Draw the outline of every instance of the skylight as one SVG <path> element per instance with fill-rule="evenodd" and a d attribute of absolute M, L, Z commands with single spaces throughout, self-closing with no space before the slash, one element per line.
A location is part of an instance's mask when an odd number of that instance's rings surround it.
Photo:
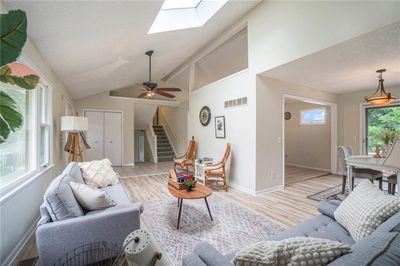
<path fill-rule="evenodd" d="M 201 0 L 165 0 L 161 8 L 163 10 L 179 9 L 190 8 L 195 8 L 200 4 Z"/>
<path fill-rule="evenodd" d="M 223 7 L 228 0 L 165 0 L 148 33 L 148 34 L 164 32 L 192 28 L 201 27 L 214 15 Z"/>

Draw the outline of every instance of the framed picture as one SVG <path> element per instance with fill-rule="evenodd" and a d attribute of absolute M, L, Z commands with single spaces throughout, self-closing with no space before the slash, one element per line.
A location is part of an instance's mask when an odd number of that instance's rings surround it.
<path fill-rule="evenodd" d="M 215 118 L 215 132 L 216 138 L 225 138 L 225 117 L 223 116 L 218 116 L 216 117 Z"/>

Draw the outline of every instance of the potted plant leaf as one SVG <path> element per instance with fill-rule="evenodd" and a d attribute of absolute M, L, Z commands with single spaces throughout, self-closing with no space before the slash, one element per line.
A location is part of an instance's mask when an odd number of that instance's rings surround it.
<path fill-rule="evenodd" d="M 396 137 L 397 137 L 397 133 L 393 130 L 388 129 L 384 129 L 379 136 L 379 138 L 384 144 L 384 146 L 382 152 L 383 157 L 386 157 L 390 150 L 391 145 Z"/>
<path fill-rule="evenodd" d="M 0 14 L 0 80 L 2 83 L 6 83 L 20 87 L 20 88 L 30 90 L 35 89 L 39 81 L 39 77 L 33 74 L 22 76 L 14 75 L 9 65 L 6 65 L 16 61 L 20 54 L 27 38 L 27 17 L 25 12 L 21 10 L 13 10 L 5 14 Z M 19 112 L 17 102 L 8 94 L 4 90 L 0 90 L 0 144 L 6 141 L 10 133 L 19 129 L 23 124 L 23 115 Z"/>

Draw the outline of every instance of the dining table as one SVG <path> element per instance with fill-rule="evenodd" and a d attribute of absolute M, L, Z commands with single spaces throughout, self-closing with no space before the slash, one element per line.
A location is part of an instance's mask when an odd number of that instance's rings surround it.
<path fill-rule="evenodd" d="M 400 167 L 394 166 L 389 165 L 385 164 L 387 158 L 376 158 L 372 155 L 360 155 L 356 156 L 350 156 L 346 158 L 347 172 L 347 182 L 349 193 L 353 190 L 351 183 L 352 178 L 353 174 L 353 168 L 357 167 L 358 168 L 365 168 L 377 170 L 382 171 L 389 171 L 397 174 L 397 185 L 399 193 L 400 191 Z"/>

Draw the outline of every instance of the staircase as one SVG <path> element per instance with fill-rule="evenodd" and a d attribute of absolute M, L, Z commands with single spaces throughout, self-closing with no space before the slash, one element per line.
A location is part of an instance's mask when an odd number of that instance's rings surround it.
<path fill-rule="evenodd" d="M 157 136 L 157 153 L 158 161 L 172 161 L 174 157 L 174 152 L 162 125 L 153 125 L 153 128 L 154 132 Z"/>

